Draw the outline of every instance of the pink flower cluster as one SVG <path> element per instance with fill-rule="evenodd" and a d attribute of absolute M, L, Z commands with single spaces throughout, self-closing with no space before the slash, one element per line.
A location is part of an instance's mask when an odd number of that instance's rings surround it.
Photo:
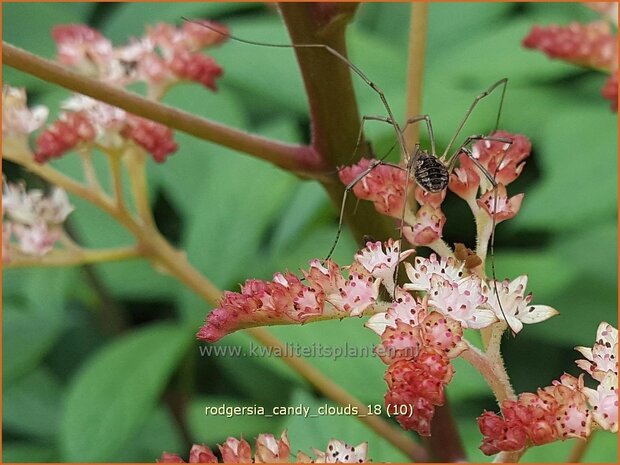
<path fill-rule="evenodd" d="M 344 277 L 339 266 L 329 259 L 324 265 L 317 260 L 313 260 L 308 271 L 303 271 L 305 283 L 292 273 L 276 273 L 271 282 L 250 279 L 241 287 L 241 293 L 226 291 L 218 307 L 210 312 L 197 335 L 198 339 L 210 342 L 215 342 L 227 334 L 236 330 L 255 326 L 299 323 L 346 316 L 360 316 L 371 306 L 376 303 L 379 293 L 379 287 L 384 278 L 389 284 L 399 257 L 398 244 L 390 241 L 387 245 L 385 254 L 381 249 L 381 243 L 371 244 L 366 252 L 358 255 L 355 262 L 349 269 L 348 278 Z M 407 257 L 412 251 L 399 254 L 401 260 Z M 383 260 L 377 260 L 378 255 Z"/>
<path fill-rule="evenodd" d="M 502 142 L 485 140 L 476 142 L 472 147 L 472 154 L 496 181 L 498 185 L 496 189 L 491 189 L 492 185 L 472 160 L 464 153 L 459 154 L 460 167 L 453 169 L 448 188 L 467 201 L 476 216 L 481 209 L 490 217 L 495 214 L 497 223 L 513 217 L 518 213 L 523 199 L 523 193 L 509 198 L 505 187 L 519 176 L 523 168 L 525 159 L 530 155 L 531 145 L 528 139 L 521 135 L 513 135 L 504 131 L 492 133 L 493 137 L 511 140 L 511 144 Z M 442 237 L 442 233 L 446 218 L 441 209 L 446 192 L 432 194 L 425 191 L 412 180 L 407 181 L 407 173 L 402 169 L 387 165 L 378 165 L 358 182 L 352 190 L 359 199 L 372 201 L 379 213 L 394 217 L 400 220 L 407 197 L 404 190 L 407 183 L 415 192 L 416 200 L 420 206 L 414 216 L 408 207 L 404 209 L 403 235 L 414 246 L 431 246 Z M 340 169 L 339 176 L 343 184 L 348 184 L 372 165 L 373 160 L 363 159 L 359 163 Z M 479 191 L 481 196 L 477 198 Z"/>
<path fill-rule="evenodd" d="M 389 366 L 385 378 L 389 388 L 384 401 L 404 428 L 413 429 L 423 435 L 430 435 L 430 423 L 436 407 L 444 403 L 444 389 L 454 373 L 449 361 L 468 347 L 462 339 L 464 328 L 482 329 L 507 318 L 517 333 L 525 323 L 537 323 L 558 314 L 552 307 L 531 304 L 531 295 L 525 296 L 526 276 L 497 284 L 499 297 L 491 290 L 491 285 L 467 269 L 464 263 L 454 258 L 438 258 L 434 254 L 429 258 L 416 257 L 413 265 L 405 263 L 409 281 L 402 288 L 395 285 L 394 275 L 398 263 L 412 254 L 413 250 L 400 251 L 398 242 L 390 240 L 385 244 L 368 242 L 348 268 L 349 277 L 345 278 L 337 265 L 329 260 L 323 267 L 317 260 L 311 262 L 309 271 L 303 272 L 305 283 L 293 274 L 276 274 L 271 282 L 248 280 L 239 293 L 226 292 L 219 306 L 210 313 L 197 335 L 198 339 L 213 342 L 238 329 L 262 325 L 297 324 L 326 319 L 340 319 L 346 316 L 372 315 L 365 325 L 380 336 L 382 342 L 376 348 L 377 355 Z M 395 299 L 385 303 L 379 299 L 380 284 Z M 415 297 L 409 292 L 423 292 L 424 298 Z M 498 303 L 497 298 L 504 307 L 505 317 Z"/>
<path fill-rule="evenodd" d="M 618 105 L 618 83 L 617 79 L 618 65 L 617 33 L 613 31 L 610 22 L 617 30 L 618 6 L 617 2 L 592 2 L 588 7 L 600 13 L 604 19 L 586 24 L 574 22 L 566 26 L 551 25 L 544 27 L 535 25 L 523 41 L 523 45 L 527 48 L 540 50 L 551 58 L 558 59 L 577 65 L 600 70 L 611 75 L 602 89 L 602 96 L 610 101 L 612 108 L 617 113 Z"/>
<path fill-rule="evenodd" d="M 481 449 L 485 454 L 490 455 L 503 451 L 519 451 L 530 445 L 540 445 L 555 441 L 571 438 L 585 438 L 590 435 L 593 422 L 599 427 L 614 432 L 618 431 L 617 356 L 618 330 L 604 322 L 598 327 L 597 340 L 593 348 L 580 347 L 576 348 L 588 360 L 579 360 L 577 364 L 599 382 L 596 390 L 584 386 L 583 374 L 578 378 L 565 374 L 550 386 L 538 390 L 536 394 L 523 392 L 516 400 L 507 400 L 502 403 L 502 416 L 486 411 L 477 421 L 484 437 Z"/>
<path fill-rule="evenodd" d="M 385 378 L 388 388 L 385 398 L 386 408 L 391 412 L 397 412 L 396 418 L 404 429 L 413 430 L 424 436 L 430 436 L 430 424 L 436 407 L 444 404 L 444 386 L 448 384 L 454 372 L 448 360 L 459 354 L 466 347 L 461 343 L 463 332 L 461 325 L 456 321 L 437 312 L 428 312 L 427 299 L 419 300 L 397 287 L 396 299 L 390 306 L 387 312 L 375 315 L 369 319 L 366 325 L 380 335 L 382 343 L 377 348 L 377 352 L 384 362 L 389 365 Z"/>
<path fill-rule="evenodd" d="M 529 305 L 532 296 L 524 297 L 526 278 L 521 277 L 511 283 L 502 283 L 501 300 L 506 309 L 506 317 L 492 298 L 489 285 L 481 280 L 477 275 L 469 273 L 463 264 L 452 258 L 437 258 L 434 254 L 428 259 L 416 256 L 414 265 L 405 263 L 409 282 L 401 288 L 396 288 L 395 298 L 386 312 L 373 315 L 365 325 L 381 336 L 381 343 L 376 352 L 389 367 L 385 377 L 389 389 L 384 399 L 388 408 L 400 413 L 403 406 L 412 409 L 396 418 L 405 429 L 412 429 L 423 435 L 430 435 L 430 426 L 435 407 L 444 404 L 444 388 L 452 378 L 453 370 L 449 360 L 468 348 L 462 339 L 464 328 L 482 329 L 507 317 L 518 333 L 524 322 L 533 323 L 545 320 L 558 313 L 550 307 Z M 426 296 L 422 299 L 411 296 L 407 291 L 421 291 Z M 523 305 L 528 305 L 528 311 L 524 311 Z"/>
<path fill-rule="evenodd" d="M 130 114 L 120 109 L 84 96 L 77 95 L 65 103 L 65 109 L 54 123 L 46 128 L 37 137 L 34 157 L 37 162 L 44 163 L 52 159 L 58 158 L 73 149 L 96 146 L 109 151 L 122 151 L 130 141 L 141 147 L 152 156 L 155 161 L 160 163 L 165 161 L 166 157 L 177 150 L 178 146 L 173 138 L 173 131 L 164 125 Z"/>
<path fill-rule="evenodd" d="M 540 445 L 562 439 L 587 437 L 590 433 L 591 419 L 584 396 L 580 390 L 583 386 L 583 380 L 564 374 L 560 381 L 554 381 L 553 385 L 538 390 L 537 394 L 529 393 L 520 394 L 517 401 L 503 401 L 502 406 L 503 418 L 492 412 L 484 412 L 478 420 L 480 430 L 484 436 L 483 442 L 480 448 L 485 454 L 490 455 L 503 451 L 520 451 L 529 444 Z"/>
<path fill-rule="evenodd" d="M 54 188 L 48 197 L 42 191 L 37 189 L 26 191 L 24 183 L 18 184 L 8 183 L 3 177 L 2 188 L 2 213 L 3 223 L 2 250 L 3 262 L 10 262 L 13 255 L 20 254 L 32 256 L 43 256 L 52 251 L 61 234 L 60 226 L 73 210 L 66 193 L 61 188 Z"/>
<path fill-rule="evenodd" d="M 202 54 L 200 50 L 222 43 L 227 38 L 228 30 L 219 24 L 203 21 L 201 22 L 186 22 L 179 28 L 169 24 L 161 23 L 148 28 L 144 36 L 120 47 L 114 47 L 111 42 L 96 30 L 80 24 L 61 25 L 54 28 L 52 34 L 57 46 L 59 61 L 84 73 L 114 84 L 125 85 L 139 81 L 146 82 L 151 96 L 161 96 L 169 86 L 181 80 L 195 81 L 212 90 L 216 90 L 216 80 L 222 75 L 223 71 L 213 58 Z M 217 32 L 206 27 L 202 23 L 222 32 Z"/>
<path fill-rule="evenodd" d="M 290 452 L 290 446 L 286 431 L 284 431 L 279 439 L 270 434 L 261 434 L 256 438 L 255 452 L 253 458 L 250 444 L 242 438 L 238 439 L 229 437 L 224 444 L 218 445 L 223 463 L 291 463 Z M 313 449 L 315 459 L 300 451 L 297 454 L 295 463 L 364 463 L 368 461 L 367 454 L 368 443 L 363 443 L 356 446 L 351 446 L 339 440 L 331 439 L 325 451 Z M 218 459 L 211 449 L 205 445 L 194 445 L 191 449 L 189 455 L 189 463 L 219 463 Z M 164 452 L 158 462 L 163 463 L 186 463 L 180 456 Z"/>
<path fill-rule="evenodd" d="M 476 216 L 480 208 L 490 217 L 495 216 L 497 224 L 518 214 L 524 195 L 519 194 L 509 198 L 505 187 L 519 177 L 525 165 L 525 159 L 531 154 L 531 144 L 527 137 L 522 135 L 514 135 L 505 131 L 497 131 L 490 135 L 495 138 L 510 140 L 510 144 L 499 141 L 482 140 L 475 143 L 472 147 L 471 154 L 486 170 L 497 183 L 497 187 L 493 189 L 490 182 L 471 159 L 465 154 L 459 154 L 459 165 L 450 176 L 449 189 L 466 201 Z M 477 199 L 478 193 L 483 194 Z"/>

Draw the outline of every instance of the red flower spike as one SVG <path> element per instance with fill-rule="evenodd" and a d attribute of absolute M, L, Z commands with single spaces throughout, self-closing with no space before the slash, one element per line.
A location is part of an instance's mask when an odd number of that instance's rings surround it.
<path fill-rule="evenodd" d="M 35 159 L 38 163 L 44 163 L 53 158 L 58 158 L 68 151 L 76 147 L 79 143 L 86 142 L 91 142 L 96 137 L 96 132 L 86 115 L 78 112 L 76 113 L 65 113 L 62 118 L 56 121 L 42 132 L 36 140 Z"/>
<path fill-rule="evenodd" d="M 599 21 L 587 24 L 574 22 L 567 26 L 561 26 L 553 25 L 546 27 L 535 26 L 523 41 L 525 48 L 537 49 L 547 54 L 550 58 L 559 59 L 582 66 L 595 68 L 609 71 L 617 67 L 616 57 L 617 41 L 608 23 L 604 21 Z"/>
<path fill-rule="evenodd" d="M 517 401 L 505 401 L 502 405 L 503 418 L 493 413 L 485 412 L 477 421 L 484 437 L 481 449 L 487 456 L 502 451 L 514 451 L 523 449 L 528 441 L 537 445 L 546 444 L 560 439 L 577 438 L 585 438 L 590 434 L 591 418 L 583 391 L 583 379 L 565 375 L 558 381 L 554 381 L 553 385 L 538 390 L 537 394 L 529 393 L 520 394 Z"/>
<path fill-rule="evenodd" d="M 396 417 L 403 428 L 417 431 L 421 435 L 430 436 L 430 422 L 434 414 L 434 407 L 444 405 L 444 387 L 450 380 L 454 372 L 448 358 L 443 351 L 438 351 L 428 348 L 423 348 L 413 360 L 398 360 L 389 367 L 385 377 L 388 387 L 388 391 L 385 396 L 386 407 L 393 411 L 400 412 L 403 406 L 413 407 L 413 411 L 406 414 L 404 412 Z"/>
<path fill-rule="evenodd" d="M 221 77 L 223 73 L 223 69 L 218 65 L 212 57 L 204 55 L 200 53 L 193 53 L 186 50 L 179 50 L 174 53 L 172 60 L 168 67 L 180 78 L 200 83 L 211 90 L 217 90 L 216 82 L 217 78 Z"/>
<path fill-rule="evenodd" d="M 404 203 L 406 198 L 404 189 L 407 182 L 406 178 L 407 174 L 405 171 L 391 166 L 383 165 L 378 165 L 358 182 L 352 190 L 358 199 L 369 200 L 373 202 L 376 209 L 379 213 L 401 219 Z M 361 159 L 358 164 L 342 168 L 339 172 L 340 180 L 346 185 L 352 182 L 355 178 L 368 169 L 375 160 Z M 413 182 L 409 184 L 413 187 Z"/>
<path fill-rule="evenodd" d="M 126 127 L 122 130 L 122 135 L 130 139 L 150 153 L 153 158 L 156 162 L 161 163 L 165 161 L 166 157 L 177 150 L 178 146 L 173 138 L 174 134 L 172 130 L 166 126 L 143 118 L 128 114 Z"/>
<path fill-rule="evenodd" d="M 501 451 L 518 451 L 525 447 L 527 440 L 526 430 L 518 424 L 508 426 L 508 422 L 493 412 L 484 412 L 478 419 L 479 428 L 484 437 L 483 442 L 480 448 L 483 453 L 487 455 L 494 455 Z"/>

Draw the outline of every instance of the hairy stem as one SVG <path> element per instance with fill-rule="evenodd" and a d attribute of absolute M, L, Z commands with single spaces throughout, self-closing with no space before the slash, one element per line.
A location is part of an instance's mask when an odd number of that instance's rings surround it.
<path fill-rule="evenodd" d="M 311 147 L 287 144 L 244 132 L 151 100 L 124 89 L 75 72 L 49 60 L 37 56 L 3 41 L 2 50 L 2 59 L 4 64 L 49 82 L 123 109 L 131 113 L 157 122 L 197 137 L 268 161 L 282 168 L 304 176 L 317 177 L 325 168 Z"/>
<path fill-rule="evenodd" d="M 499 364 L 492 358 L 472 345 L 468 343 L 468 348 L 460 356 L 480 372 L 493 392 L 500 407 L 504 400 L 515 400 L 516 398 L 503 364 Z"/>

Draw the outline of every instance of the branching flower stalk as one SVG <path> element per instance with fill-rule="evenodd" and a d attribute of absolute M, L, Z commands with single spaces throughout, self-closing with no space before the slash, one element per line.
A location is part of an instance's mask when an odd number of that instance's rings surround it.
<path fill-rule="evenodd" d="M 70 113 L 66 116 L 69 122 L 79 121 L 79 125 L 68 125 L 62 120 L 43 133 L 50 136 L 39 137 L 38 155 L 29 150 L 26 138 L 28 133 L 38 128 L 30 128 L 15 137 L 3 137 L 3 158 L 18 164 L 54 185 L 64 188 L 68 192 L 89 201 L 107 213 L 129 231 L 137 240 L 137 245 L 131 248 L 132 253 L 111 253 L 107 255 L 90 253 L 87 258 L 101 260 L 140 257 L 150 260 L 158 270 L 163 270 L 181 281 L 213 306 L 219 300 L 220 292 L 210 281 L 191 266 L 184 253 L 173 248 L 155 227 L 148 199 L 145 171 L 145 163 L 148 157 L 145 149 L 139 145 L 154 146 L 147 140 L 139 139 L 119 150 L 101 144 L 95 140 L 111 129 L 100 121 L 83 121 L 81 112 L 85 109 L 92 110 L 93 101 L 82 100 L 76 114 Z M 366 406 L 298 357 L 287 356 L 283 361 L 328 397 L 344 404 L 357 405 L 363 413 Z M 66 176 L 42 161 L 62 155 L 51 141 L 62 133 L 61 141 L 76 140 L 79 145 L 62 147 L 62 151 L 74 148 L 81 153 L 84 169 L 85 183 Z M 410 439 L 379 417 L 369 416 L 361 420 L 409 456 L 418 461 L 425 461 L 424 452 Z M 111 170 L 113 190 L 112 195 L 104 191 L 93 168 L 89 143 L 108 156 Z M 47 256 L 27 260 L 27 264 L 55 266 L 80 263 L 81 256 L 76 254 L 70 259 L 58 260 L 55 252 Z M 282 348 L 283 344 L 274 337 L 263 330 L 255 328 L 247 332 L 260 343 L 271 347 Z M 121 167 L 128 171 L 135 212 L 129 210 L 128 202 L 122 197 Z M 31 56 L 25 52 L 26 61 L 41 67 L 42 76 L 46 70 L 57 71 L 57 65 Z M 100 87 L 106 88 L 107 84 L 92 80 L 93 95 L 100 92 Z M 113 111 L 104 104 L 96 104 L 96 115 Z M 253 143 L 257 138 L 244 134 L 242 138 Z M 157 102 L 148 102 L 147 107 L 164 107 Z M 124 91 L 112 86 L 115 92 L 122 95 Z M 63 69 L 59 74 L 71 75 L 70 71 Z M 155 137 L 162 137 L 161 131 L 156 128 Z M 2 125 L 9 132 L 13 129 L 8 125 Z M 20 105 L 25 108 L 25 94 Z M 295 170 L 303 171 L 297 163 Z M 8 266 L 19 266 L 16 261 Z M 273 147 L 285 146 L 273 143 Z"/>
<path fill-rule="evenodd" d="M 29 135 L 44 126 L 47 110 L 27 107 L 25 91 L 5 88 L 3 102 L 3 158 L 20 165 L 56 187 L 49 195 L 7 182 L 3 186 L 3 257 L 7 266 L 61 266 L 142 257 L 183 283 L 216 308 L 208 314 L 196 337 L 210 343 L 242 329 L 266 347 L 282 348 L 283 344 L 262 326 L 304 324 L 322 320 L 369 316 L 365 326 L 380 337 L 375 352 L 386 365 L 385 407 L 405 429 L 430 437 L 436 410 L 445 404 L 445 389 L 455 374 L 451 361 L 460 356 L 481 373 L 500 405 L 501 413 L 483 412 L 477 420 L 483 437 L 481 450 L 499 461 L 517 461 L 529 447 L 570 438 L 588 439 L 596 428 L 617 432 L 617 329 L 601 322 L 593 348 L 577 347 L 584 358 L 577 364 L 598 383 L 595 389 L 585 387 L 583 374 L 577 378 L 566 374 L 535 393 L 514 394 L 501 355 L 501 336 L 508 327 L 517 335 L 525 324 L 536 324 L 559 313 L 547 305 L 532 305 L 525 275 L 499 282 L 486 276 L 486 257 L 494 226 L 518 214 L 524 194 L 509 196 L 506 187 L 520 175 L 532 147 L 526 137 L 499 130 L 493 134 L 499 141 L 478 141 L 471 148 L 472 159 L 461 152 L 458 167 L 451 173 L 449 189 L 468 203 L 478 230 L 475 251 L 456 243 L 454 248 L 442 238 L 446 218 L 441 207 L 447 192 L 429 193 L 409 182 L 408 173 L 391 166 L 379 165 L 354 186 L 353 194 L 366 201 L 355 217 L 347 216 L 357 237 L 367 233 L 382 240 L 368 241 L 347 266 L 316 259 L 301 274 L 275 273 L 272 281 L 247 280 L 239 292 L 221 292 L 163 237 L 156 227 L 149 201 L 146 165 L 150 157 L 160 164 L 177 149 L 172 127 L 250 154 L 300 175 L 318 179 L 338 204 L 344 187 L 375 163 L 368 158 L 334 172 L 350 155 L 359 131 L 359 118 L 349 70 L 343 63 L 317 49 L 296 49 L 309 101 L 313 130 L 310 146 L 293 146 L 256 137 L 173 109 L 154 101 L 174 85 L 190 79 L 213 91 L 222 69 L 200 50 L 224 40 L 193 23 L 177 28 L 162 24 L 147 30 L 147 39 L 117 48 L 98 32 L 84 26 L 61 26 L 54 30 L 60 61 L 74 71 L 6 44 L 3 50 L 4 63 L 84 94 L 70 99 L 57 119 L 38 134 L 34 148 L 30 149 Z M 344 29 L 356 5 L 282 4 L 282 14 L 295 44 L 323 43 L 345 55 Z M 72 209 L 65 192 L 89 201 L 127 229 L 136 240 L 136 245 L 106 250 L 87 250 L 74 243 L 61 227 Z M 259 435 L 253 459 L 248 442 L 231 438 L 219 448 L 224 459 L 262 462 L 288 459 L 290 450 L 285 432 L 278 440 L 271 435 Z M 287 355 L 282 360 L 330 399 L 368 413 L 362 403 L 301 358 Z M 429 453 L 377 415 L 357 417 L 417 462 L 429 459 Z M 315 451 L 317 462 L 330 461 L 342 452 L 346 462 L 366 461 L 366 445 L 352 447 L 334 440 L 325 451 Z M 83 164 L 83 180 L 72 179 L 48 163 L 70 151 L 78 152 Z M 412 247 L 427 246 L 436 254 L 412 259 L 416 251 L 392 239 L 394 220 L 402 221 L 402 236 Z M 92 164 L 93 149 L 105 155 L 110 167 L 109 193 Z M 211 449 L 194 445 L 189 462 L 217 462 Z M 128 92 L 121 87 L 136 80 L 146 82 L 149 99 Z M 464 329 L 481 330 L 484 342 L 482 350 L 464 338 Z M 406 283 L 393 280 L 399 266 L 406 268 Z M 122 178 L 128 173 L 131 199 L 125 197 Z M 164 454 L 161 461 L 182 462 L 178 455 Z M 480 167 L 495 174 L 492 184 L 480 172 Z M 297 460 L 307 462 L 313 458 L 302 453 Z"/>

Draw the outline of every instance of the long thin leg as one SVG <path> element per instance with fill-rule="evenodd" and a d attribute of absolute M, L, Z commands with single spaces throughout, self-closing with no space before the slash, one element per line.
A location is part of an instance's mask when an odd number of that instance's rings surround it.
<path fill-rule="evenodd" d="M 502 142 L 510 145 L 513 143 L 511 139 L 480 135 L 475 135 L 467 138 L 463 144 L 459 148 L 450 158 L 447 168 L 448 172 L 451 173 L 455 166 L 458 159 L 458 153 L 464 152 L 480 170 L 495 188 L 497 184 L 494 178 L 497 173 L 492 176 L 485 167 L 483 167 L 479 161 L 474 157 L 471 151 L 468 147 L 471 142 L 479 140 L 484 140 Z M 501 163 L 497 165 L 499 169 Z"/>
<path fill-rule="evenodd" d="M 410 117 L 405 123 L 402 129 L 403 133 L 407 127 L 412 124 L 422 121 L 426 122 L 427 129 L 431 145 L 432 154 L 435 155 L 436 153 L 435 139 L 430 115 L 426 114 Z"/>
<path fill-rule="evenodd" d="M 402 153 L 408 155 L 407 149 L 401 129 L 395 118 L 392 110 L 383 91 L 372 81 L 368 77 L 364 72 L 338 51 L 326 44 L 277 44 L 254 41 L 240 38 L 218 29 L 206 23 L 191 20 L 183 17 L 183 20 L 194 23 L 227 37 L 231 40 L 251 45 L 255 45 L 276 48 L 290 48 L 295 49 L 310 48 L 323 49 L 344 63 L 368 85 L 380 98 L 396 133 Z"/>
<path fill-rule="evenodd" d="M 357 175 L 345 188 L 341 205 L 338 227 L 334 242 L 327 255 L 325 261 L 331 257 L 336 247 L 342 232 L 345 208 L 348 194 L 354 187 L 378 165 L 390 166 L 401 170 L 406 171 L 406 169 L 398 165 L 385 162 L 381 160 L 374 160 L 367 169 Z"/>
<path fill-rule="evenodd" d="M 491 94 L 498 87 L 502 86 L 502 92 L 495 125 L 495 131 L 499 127 L 499 123 L 505 95 L 508 78 L 504 78 L 491 85 L 488 89 L 477 96 L 472 103 L 466 112 L 457 129 L 447 146 L 441 158 L 445 160 L 447 154 L 460 133 L 473 110 L 480 101 Z"/>
<path fill-rule="evenodd" d="M 394 144 L 381 158 L 376 161 L 379 163 L 373 163 L 367 170 L 356 177 L 345 189 L 341 206 L 338 230 L 335 240 L 328 254 L 326 259 L 330 258 L 340 238 L 343 222 L 344 210 L 348 193 L 353 187 L 358 182 L 380 164 L 397 167 L 410 173 L 412 162 L 419 150 L 419 144 L 417 144 L 414 153 L 414 157 L 410 157 L 407 168 L 405 169 L 397 165 L 384 163 L 384 161 L 394 149 Z M 435 148 L 435 142 L 431 119 L 429 115 L 425 114 L 410 118 L 404 123 L 403 130 L 412 124 L 422 121 L 426 122 L 428 132 L 434 152 Z M 370 116 L 366 115 L 362 117 L 362 124 L 359 131 L 356 145 L 354 151 L 355 155 L 361 143 L 364 126 L 367 121 L 378 121 L 393 125 L 392 121 L 388 118 L 381 116 Z M 407 176 L 405 191 L 405 196 L 407 189 L 409 176 Z M 401 229 L 401 236 L 402 236 L 402 228 Z M 402 237 L 399 240 L 402 241 Z"/>
<path fill-rule="evenodd" d="M 401 130 L 403 131 L 410 125 L 425 120 L 433 154 L 435 154 L 435 139 L 430 115 L 424 114 L 425 115 L 420 115 L 407 119 Z M 353 154 L 353 158 L 358 150 L 362 140 L 365 124 L 368 121 L 380 121 L 392 125 L 394 124 L 391 119 L 383 116 L 368 116 L 366 115 L 362 117 L 362 124 L 359 131 L 355 148 Z M 394 149 L 394 144 L 387 153 L 389 154 Z M 388 156 L 386 155 L 379 159 L 383 160 Z"/>
<path fill-rule="evenodd" d="M 497 280 L 494 256 L 495 231 L 497 223 L 495 211 L 492 215 L 492 226 L 490 240 L 491 269 L 492 273 L 494 294 L 500 310 L 505 320 L 508 327 L 514 335 L 516 333 L 509 323 L 502 305 L 497 285 Z M 468 141 L 461 147 L 460 151 L 464 152 L 476 165 L 487 178 L 495 189 L 494 194 L 494 211 L 497 207 L 498 196 L 497 183 L 494 179 L 500 166 L 503 161 L 503 157 L 500 161 L 493 176 L 480 163 L 473 155 L 470 150 L 466 145 L 472 141 Z M 471 140 L 491 140 L 491 138 L 472 136 Z M 456 154 L 452 159 L 457 159 Z"/>

